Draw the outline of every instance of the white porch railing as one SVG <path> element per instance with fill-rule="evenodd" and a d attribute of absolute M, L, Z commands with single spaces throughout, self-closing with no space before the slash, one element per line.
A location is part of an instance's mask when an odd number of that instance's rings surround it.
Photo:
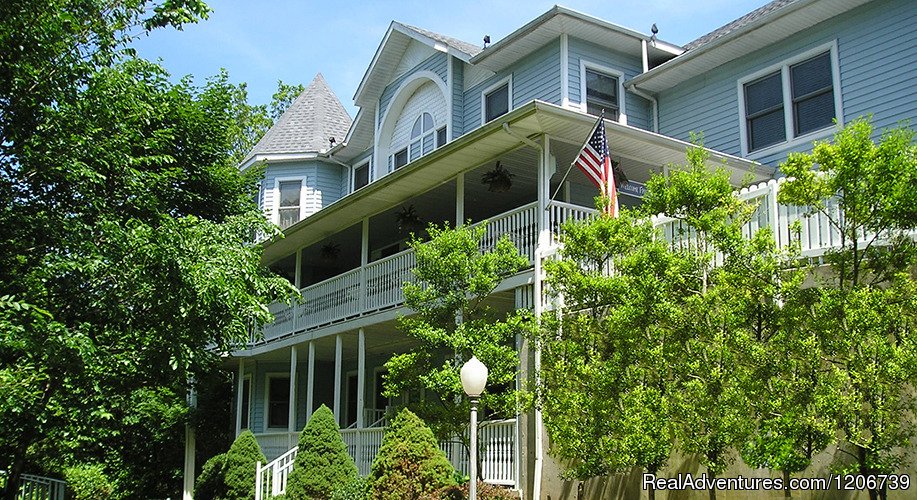
<path fill-rule="evenodd" d="M 272 461 L 284 454 L 292 448 L 297 446 L 299 441 L 299 432 L 272 432 L 268 433 L 254 434 L 263 453 L 268 461 Z"/>
<path fill-rule="evenodd" d="M 482 422 L 479 432 L 481 475 L 485 482 L 502 485 L 515 486 L 517 473 L 516 452 L 516 419 Z M 265 465 L 257 464 L 255 500 L 262 500 L 285 493 L 289 474 L 293 467 L 298 448 L 294 447 Z M 341 430 L 341 434 L 349 453 L 354 460 L 360 475 L 364 476 L 370 473 L 372 462 L 380 450 L 385 429 L 381 427 Z M 440 443 L 440 447 L 455 468 L 464 474 L 468 473 L 468 455 L 463 445 L 457 440 Z M 263 436 L 256 436 L 260 441 Z"/>
<path fill-rule="evenodd" d="M 302 289 L 303 302 L 291 307 L 283 304 L 274 304 L 269 309 L 275 316 L 275 321 L 263 327 L 263 342 L 283 337 L 298 331 L 310 329 L 403 304 L 402 285 L 413 278 L 412 270 L 416 263 L 413 250 L 406 250 Z M 515 243 L 520 252 L 532 262 L 537 238 L 537 203 L 531 203 L 488 219 L 482 250 L 491 249 L 499 237 L 506 235 Z"/>
<path fill-rule="evenodd" d="M 19 480 L 19 490 L 15 498 L 18 500 L 64 500 L 66 492 L 66 482 L 62 480 L 29 474 L 21 474 Z"/>

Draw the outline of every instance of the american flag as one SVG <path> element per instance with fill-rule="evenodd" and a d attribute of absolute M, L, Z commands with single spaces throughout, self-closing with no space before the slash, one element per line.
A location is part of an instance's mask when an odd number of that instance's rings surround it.
<path fill-rule="evenodd" d="M 574 163 L 599 189 L 606 202 L 605 213 L 614 218 L 617 214 L 617 208 L 616 189 L 606 137 L 603 114 L 598 120 L 591 136 L 584 145 Z"/>

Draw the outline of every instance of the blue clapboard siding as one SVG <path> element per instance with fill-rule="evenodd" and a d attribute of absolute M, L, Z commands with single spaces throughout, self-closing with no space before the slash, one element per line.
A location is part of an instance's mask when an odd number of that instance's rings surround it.
<path fill-rule="evenodd" d="M 447 55 L 443 53 L 437 53 L 424 60 L 411 70 L 401 75 L 392 81 L 384 90 L 380 98 L 380 107 L 376 119 L 380 124 L 393 97 L 403 82 L 419 71 L 431 71 L 437 74 L 445 84 L 447 80 Z"/>
<path fill-rule="evenodd" d="M 581 87 L 581 61 L 589 62 L 624 73 L 624 82 L 640 74 L 642 70 L 642 62 L 639 56 L 629 55 L 580 39 L 568 37 L 568 90 L 570 102 L 574 104 L 582 104 Z M 648 101 L 632 93 L 625 92 L 625 107 L 628 125 L 651 131 L 652 126 L 651 117 L 651 106 Z"/>
<path fill-rule="evenodd" d="M 305 188 L 300 202 L 304 207 L 303 216 L 308 216 L 329 205 L 342 197 L 342 187 L 346 181 L 346 175 L 341 165 L 314 160 L 308 160 L 299 162 L 269 164 L 266 168 L 263 182 L 264 190 L 262 210 L 270 217 L 277 202 L 275 188 L 277 179 L 302 177 Z"/>
<path fill-rule="evenodd" d="M 452 58 L 452 72 L 453 76 L 452 93 L 452 134 L 451 139 L 455 139 L 463 134 L 464 126 L 463 120 L 464 106 L 464 94 L 463 90 L 464 74 L 464 63 L 456 58 Z"/>
<path fill-rule="evenodd" d="M 690 131 L 703 131 L 705 145 L 735 155 L 741 154 L 740 147 L 737 81 L 758 70 L 781 62 L 809 49 L 837 40 L 843 111 L 843 121 L 847 122 L 859 116 L 871 114 L 877 130 L 894 126 L 902 120 L 913 120 L 917 114 L 913 83 L 917 78 L 917 12 L 909 0 L 890 0 L 874 2 L 827 21 L 776 44 L 683 83 L 659 95 L 660 130 L 664 134 L 687 140 Z M 811 150 L 811 143 L 789 148 L 777 148 L 763 157 L 751 156 L 763 163 L 775 165 L 785 160 L 787 153 L 796 150 Z"/>
<path fill-rule="evenodd" d="M 481 99 L 482 91 L 509 75 L 513 74 L 513 109 L 536 99 L 556 104 L 561 104 L 559 39 L 550 43 L 511 66 L 464 92 L 464 102 L 463 133 L 467 133 L 481 126 Z"/>

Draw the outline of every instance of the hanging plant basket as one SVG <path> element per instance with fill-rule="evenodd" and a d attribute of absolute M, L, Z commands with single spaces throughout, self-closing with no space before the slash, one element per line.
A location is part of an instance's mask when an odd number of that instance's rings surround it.
<path fill-rule="evenodd" d="M 515 175 L 502 167 L 500 162 L 498 161 L 493 169 L 487 172 L 483 175 L 481 180 L 482 184 L 488 185 L 488 191 L 500 193 L 509 191 L 512 186 L 512 179 Z"/>
<path fill-rule="evenodd" d="M 329 243 L 322 246 L 320 254 L 322 260 L 328 262 L 334 262 L 340 254 L 340 245 L 336 243 Z"/>
<path fill-rule="evenodd" d="M 416 212 L 413 204 L 406 207 L 402 207 L 400 212 L 396 213 L 396 221 L 398 230 L 401 234 L 406 236 L 413 233 L 416 234 L 420 232 L 424 227 L 424 222 Z"/>

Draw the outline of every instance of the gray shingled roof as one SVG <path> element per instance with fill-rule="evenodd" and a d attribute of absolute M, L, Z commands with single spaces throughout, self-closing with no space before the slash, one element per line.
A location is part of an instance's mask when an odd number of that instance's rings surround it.
<path fill-rule="evenodd" d="M 684 46 L 689 51 L 711 42 L 736 30 L 752 22 L 761 17 L 799 0 L 775 0 L 715 30 L 692 41 Z"/>
<path fill-rule="evenodd" d="M 260 140 L 248 155 L 247 159 L 260 154 L 303 153 L 315 153 L 329 149 L 329 138 L 334 137 L 338 143 L 342 142 L 351 124 L 351 118 L 319 72 L 313 80 L 291 104 L 284 113 Z"/>
<path fill-rule="evenodd" d="M 398 23 L 406 28 L 410 29 L 422 35 L 441 42 L 473 57 L 483 50 L 481 47 L 472 44 L 452 37 L 447 36 L 403 23 Z"/>

